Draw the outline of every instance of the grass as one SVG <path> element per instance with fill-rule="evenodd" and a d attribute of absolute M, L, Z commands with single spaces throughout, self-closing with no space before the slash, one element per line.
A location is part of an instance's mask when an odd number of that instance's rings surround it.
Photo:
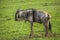
<path fill-rule="evenodd" d="M 60 40 L 59 36 L 60 38 L 60 1 L 58 0 L 0 0 L 0 40 Z M 43 32 L 44 28 L 42 24 L 36 23 L 34 23 L 34 35 L 37 36 L 33 38 L 29 38 L 30 29 L 30 25 L 28 21 L 26 24 L 23 20 L 22 22 L 18 21 L 16 23 L 15 19 L 14 21 L 15 13 L 18 8 L 21 9 L 25 9 L 23 10 L 30 8 L 35 8 L 39 10 L 43 10 L 48 12 L 52 17 L 51 20 L 52 26 L 52 30 L 55 36 L 50 37 L 46 37 L 42 36 L 40 36 L 46 32 Z"/>

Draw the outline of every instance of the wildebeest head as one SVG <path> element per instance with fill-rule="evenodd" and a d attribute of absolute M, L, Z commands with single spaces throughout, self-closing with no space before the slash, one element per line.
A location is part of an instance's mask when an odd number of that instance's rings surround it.
<path fill-rule="evenodd" d="M 24 19 L 27 20 L 33 20 L 32 17 L 32 13 L 33 13 L 31 9 L 23 10 L 18 9 L 16 12 L 15 17 L 16 22 L 18 20 Z"/>
<path fill-rule="evenodd" d="M 25 11 L 18 9 L 17 10 L 15 16 L 15 20 L 17 21 L 20 20 L 23 16 L 23 12 Z"/>

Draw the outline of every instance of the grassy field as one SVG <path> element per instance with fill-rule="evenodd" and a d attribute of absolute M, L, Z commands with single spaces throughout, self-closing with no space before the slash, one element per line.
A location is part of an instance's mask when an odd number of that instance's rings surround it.
<path fill-rule="evenodd" d="M 58 0 L 0 0 L 0 40 L 60 40 L 60 1 Z M 45 37 L 41 35 L 45 33 L 44 30 L 43 32 L 44 28 L 43 25 L 38 23 L 34 23 L 34 35 L 37 36 L 33 38 L 29 38 L 30 29 L 30 25 L 29 22 L 25 23 L 24 21 L 20 22 L 21 21 L 16 21 L 14 20 L 15 14 L 15 13 L 18 8 L 21 9 L 25 9 L 23 10 L 30 8 L 35 8 L 39 10 L 43 10 L 46 11 L 52 16 L 51 21 L 52 25 L 52 29 L 54 36 L 50 37 Z M 38 35 L 39 35 L 39 36 L 38 37 Z"/>

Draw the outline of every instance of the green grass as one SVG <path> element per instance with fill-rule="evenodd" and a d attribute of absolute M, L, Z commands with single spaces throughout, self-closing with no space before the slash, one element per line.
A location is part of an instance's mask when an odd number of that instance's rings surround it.
<path fill-rule="evenodd" d="M 0 0 L 0 40 L 60 40 L 60 1 L 58 0 Z M 46 11 L 52 16 L 51 21 L 52 25 L 52 29 L 53 33 L 55 36 L 51 37 L 45 37 L 40 35 L 45 34 L 45 32 L 43 32 L 44 28 L 42 24 L 36 23 L 34 23 L 34 35 L 38 37 L 30 38 L 29 39 L 30 30 L 30 26 L 29 22 L 25 23 L 24 21 L 20 22 L 21 21 L 16 21 L 14 20 L 15 14 L 15 13 L 18 8 L 21 9 L 25 9 L 23 10 L 30 8 L 35 8 L 39 10 L 43 10 Z M 41 36 L 38 36 L 39 35 Z"/>

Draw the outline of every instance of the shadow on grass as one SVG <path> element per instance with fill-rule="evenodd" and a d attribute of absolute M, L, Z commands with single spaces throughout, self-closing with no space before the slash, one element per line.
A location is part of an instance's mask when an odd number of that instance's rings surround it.
<path fill-rule="evenodd" d="M 16 40 L 29 40 L 35 38 L 46 38 L 44 34 L 34 34 L 34 37 L 33 38 L 29 38 L 29 34 L 27 34 L 14 38 Z M 47 38 L 57 37 L 55 36 L 58 35 L 58 34 L 52 34 L 54 35 Z M 59 34 L 59 35 L 60 35 L 60 34 Z"/>
<path fill-rule="evenodd" d="M 45 33 L 39 33 L 41 34 L 37 33 L 39 34 L 34 34 L 33 38 L 41 38 L 46 38 L 45 35 Z M 50 38 L 54 38 L 54 39 L 58 38 L 59 40 L 60 34 L 60 33 L 51 33 L 53 34 L 47 37 Z M 33 39 L 31 38 L 29 38 L 29 34 L 25 34 L 24 36 L 20 37 L 20 39 L 24 39 L 26 40 Z"/>

